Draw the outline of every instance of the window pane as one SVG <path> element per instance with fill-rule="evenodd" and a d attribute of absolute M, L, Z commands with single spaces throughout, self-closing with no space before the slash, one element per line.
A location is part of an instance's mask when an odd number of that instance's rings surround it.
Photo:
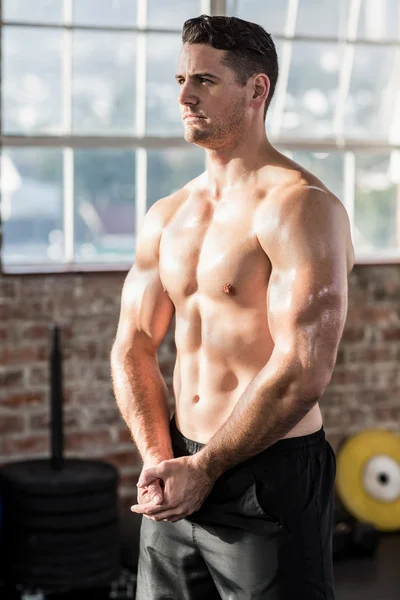
<path fill-rule="evenodd" d="M 293 154 L 293 160 L 309 171 L 314 175 L 320 179 L 322 183 L 343 202 L 344 184 L 344 167 L 343 154 L 340 152 L 320 152 L 316 153 L 303 151 L 295 151 Z"/>
<path fill-rule="evenodd" d="M 292 137 L 315 137 L 320 138 L 332 135 L 333 131 L 333 117 L 337 95 L 338 71 L 340 61 L 338 45 L 333 44 L 314 42 L 293 42 L 292 57 L 281 131 L 281 136 Z"/>
<path fill-rule="evenodd" d="M 235 16 L 258 24 L 265 28 L 268 33 L 275 34 L 283 34 L 287 15 L 288 0 L 228 0 L 227 5 L 227 15 L 231 16 Z"/>
<path fill-rule="evenodd" d="M 159 151 L 148 151 L 148 158 L 147 197 L 147 206 L 148 208 L 159 199 L 168 195 L 178 190 L 191 180 L 201 174 L 205 169 L 205 154 L 203 150 L 193 146 L 193 147 L 163 150 Z"/>
<path fill-rule="evenodd" d="M 340 34 L 345 34 L 347 26 L 348 7 L 348 3 L 344 2 L 328 0 L 300 0 L 298 8 L 296 31 L 297 35 L 316 36 L 329 36 L 336 37 Z"/>
<path fill-rule="evenodd" d="M 134 26 L 136 23 L 136 0 L 74 0 L 73 7 L 73 20 L 74 24 L 78 24 L 108 26 Z"/>
<path fill-rule="evenodd" d="M 175 79 L 181 47 L 181 39 L 179 35 L 167 34 L 147 34 L 147 78 L 146 101 L 146 132 L 150 135 L 170 135 L 183 134 L 183 125 L 181 121 L 178 101 L 179 87 Z"/>
<path fill-rule="evenodd" d="M 3 236 L 2 257 L 3 265 L 36 264 L 59 262 L 63 259 L 63 203 L 62 180 L 62 150 L 34 148 L 15 149 L 5 148 L 1 155 L 1 217 L 3 224 Z"/>
<path fill-rule="evenodd" d="M 400 7 L 398 0 L 379 0 L 379 3 L 375 0 L 362 0 L 361 10 L 358 31 L 358 37 L 362 38 L 382 40 L 389 39 L 399 39 Z"/>
<path fill-rule="evenodd" d="M 59 134 L 61 130 L 62 101 L 61 78 L 61 30 L 11 27 L 3 27 L 2 93 L 3 129 L 4 133 L 26 134 L 31 133 Z"/>
<path fill-rule="evenodd" d="M 358 255 L 367 254 L 375 254 L 380 251 L 399 248 L 399 233 L 398 229 L 400 201 L 400 185 L 394 183 L 393 171 L 390 167 L 390 155 L 362 154 L 356 154 L 356 190 L 354 220 L 355 221 L 354 234 L 355 247 Z"/>
<path fill-rule="evenodd" d="M 135 151 L 95 149 L 74 151 L 75 177 L 75 258 L 76 262 L 93 263 L 100 262 L 105 263 L 132 262 L 134 254 L 135 240 Z"/>
<path fill-rule="evenodd" d="M 165 0 L 147 0 L 148 4 L 148 27 L 173 28 L 182 29 L 183 24 L 188 19 L 201 15 L 201 4 L 199 0 L 170 0 L 166 3 Z"/>
<path fill-rule="evenodd" d="M 2 15 L 4 20 L 22 21 L 44 23 L 57 23 L 62 21 L 63 9 L 63 0 L 3 0 L 2 5 Z"/>
<path fill-rule="evenodd" d="M 135 134 L 135 33 L 123 33 L 76 31 L 73 35 L 73 80 L 72 84 L 73 96 L 73 127 L 74 133 L 115 134 Z"/>
<path fill-rule="evenodd" d="M 391 84 L 391 78 L 393 71 L 396 48 L 383 46 L 375 47 L 357 44 L 356 48 L 350 88 L 345 108 L 345 127 L 346 135 L 350 137 L 370 137 L 386 139 L 393 114 L 393 96 L 395 91 Z"/>

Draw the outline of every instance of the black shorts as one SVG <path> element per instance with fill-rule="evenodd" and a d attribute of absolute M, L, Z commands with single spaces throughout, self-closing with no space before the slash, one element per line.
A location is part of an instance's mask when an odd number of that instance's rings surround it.
<path fill-rule="evenodd" d="M 136 600 L 334 600 L 332 553 L 333 501 L 336 466 L 335 455 L 322 430 L 309 435 L 281 440 L 255 456 L 226 471 L 218 480 L 198 511 L 174 523 L 142 518 Z M 197 453 L 204 445 L 183 437 L 172 418 L 170 426 L 174 457 Z"/>

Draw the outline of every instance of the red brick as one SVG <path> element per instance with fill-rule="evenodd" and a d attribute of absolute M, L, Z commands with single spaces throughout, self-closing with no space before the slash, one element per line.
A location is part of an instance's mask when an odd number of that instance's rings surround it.
<path fill-rule="evenodd" d="M 122 418 L 115 404 L 108 406 L 99 406 L 93 413 L 91 419 L 91 426 L 106 425 L 113 425 L 121 423 Z"/>
<path fill-rule="evenodd" d="M 382 330 L 381 335 L 382 335 L 382 339 L 386 341 L 399 341 L 400 339 L 400 327 L 391 327 L 385 330 Z"/>
<path fill-rule="evenodd" d="M 355 306 L 349 311 L 352 325 L 357 325 L 361 324 L 364 326 L 372 323 L 373 325 L 389 323 L 393 315 L 393 307 L 376 305 L 370 306 L 360 303 Z"/>
<path fill-rule="evenodd" d="M 372 387 L 379 386 L 384 388 L 392 386 L 399 382 L 400 375 L 399 366 L 397 362 L 393 363 L 387 363 L 381 364 L 374 369 L 371 369 L 369 373 L 369 381 Z"/>
<path fill-rule="evenodd" d="M 50 341 L 51 336 L 50 331 L 48 326 L 44 324 L 38 325 L 40 324 L 28 324 L 23 328 L 22 335 L 23 339 L 30 340 Z"/>
<path fill-rule="evenodd" d="M 388 361 L 392 360 L 392 352 L 390 348 L 386 347 L 379 348 L 367 347 L 368 348 L 347 349 L 347 359 L 349 363 L 372 363 Z"/>
<path fill-rule="evenodd" d="M 125 444 L 130 442 L 133 443 L 131 433 L 128 428 L 125 428 L 118 431 L 118 442 L 121 444 Z"/>
<path fill-rule="evenodd" d="M 4 372 L 0 372 L 0 389 L 8 387 L 20 386 L 23 382 L 23 371 L 19 369 L 17 370 L 8 369 L 8 370 Z"/>
<path fill-rule="evenodd" d="M 171 360 L 159 360 L 159 367 L 160 371 L 164 378 L 165 377 L 172 377 L 174 369 L 174 362 Z"/>
<path fill-rule="evenodd" d="M 45 360 L 47 356 L 47 349 L 43 346 L 23 346 L 25 347 L 9 348 L 3 348 L 0 352 L 0 364 L 5 365 L 21 364 Z"/>
<path fill-rule="evenodd" d="M 39 392 L 27 392 L 11 393 L 3 397 L 1 401 L 1 405 L 8 407 L 23 407 L 29 405 L 39 405 L 44 403 L 45 394 L 41 391 Z"/>
<path fill-rule="evenodd" d="M 4 415 L 0 414 L 0 434 L 8 434 L 21 433 L 24 428 L 24 421 L 21 416 L 13 415 Z"/>
<path fill-rule="evenodd" d="M 27 455 L 32 456 L 32 454 L 41 454 L 49 450 L 49 436 L 32 436 L 20 438 L 6 438 L 0 441 L 0 453 L 6 456 L 21 455 Z"/>
<path fill-rule="evenodd" d="M 18 278 L 14 278 L 10 279 L 0 276 L 0 297 L 12 299 L 16 299 L 19 294 L 20 285 L 20 281 Z"/>
<path fill-rule="evenodd" d="M 8 341 L 9 337 L 9 332 L 7 327 L 5 326 L 1 326 L 0 324 L 0 342 L 3 342 Z"/>
<path fill-rule="evenodd" d="M 360 342 L 364 340 L 365 336 L 365 331 L 363 327 L 346 327 L 343 334 L 342 341 L 344 342 L 351 343 Z"/>
<path fill-rule="evenodd" d="M 48 431 L 50 427 L 50 414 L 48 410 L 29 415 L 29 428 L 32 430 L 44 430 Z M 65 429 L 80 428 L 81 426 L 81 420 L 82 414 L 80 410 L 76 409 L 72 409 L 66 410 L 64 408 L 63 415 L 63 421 Z"/>
<path fill-rule="evenodd" d="M 140 470 L 141 461 L 137 452 L 132 444 L 132 451 L 119 451 L 112 453 L 103 455 L 102 459 L 114 465 L 118 469 L 122 467 L 135 467 Z"/>
<path fill-rule="evenodd" d="M 98 454 L 99 450 L 105 451 L 105 448 L 112 445 L 111 435 L 109 430 L 102 430 L 98 431 L 76 432 L 67 434 L 65 442 L 66 442 L 65 447 L 67 451 L 87 451 L 91 454 Z"/>
<path fill-rule="evenodd" d="M 400 423 L 400 405 L 397 406 L 374 406 L 372 412 L 372 416 L 375 422 L 390 421 Z"/>
<path fill-rule="evenodd" d="M 49 366 L 46 364 L 42 366 L 30 366 L 27 371 L 27 382 L 29 386 L 35 386 L 39 385 L 48 384 L 50 377 Z"/>
<path fill-rule="evenodd" d="M 122 488 L 136 489 L 136 485 L 138 481 L 140 475 L 141 469 L 136 470 L 136 471 L 128 473 L 120 473 L 120 480 L 119 487 Z"/>
<path fill-rule="evenodd" d="M 360 384 L 364 382 L 365 378 L 365 374 L 362 368 L 356 370 L 343 367 L 339 367 L 334 370 L 331 381 L 329 385 L 332 386 L 339 385 L 356 384 Z"/>

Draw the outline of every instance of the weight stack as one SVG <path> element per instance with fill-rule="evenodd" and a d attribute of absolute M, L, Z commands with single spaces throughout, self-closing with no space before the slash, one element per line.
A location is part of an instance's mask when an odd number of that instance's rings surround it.
<path fill-rule="evenodd" d="M 117 499 L 118 473 L 113 466 L 105 462 L 75 459 L 65 459 L 62 470 L 53 470 L 50 461 L 39 459 L 8 464 L 0 470 L 0 489 L 3 507 L 3 569 L 5 582 L 9 585 L 40 589 L 46 592 L 61 592 L 108 586 L 119 573 L 119 543 Z"/>

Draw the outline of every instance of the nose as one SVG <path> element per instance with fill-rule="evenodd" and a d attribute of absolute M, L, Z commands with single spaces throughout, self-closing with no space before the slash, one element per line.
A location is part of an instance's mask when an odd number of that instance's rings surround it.
<path fill-rule="evenodd" d="M 193 84 L 188 80 L 180 86 L 180 91 L 178 99 L 181 106 L 190 105 L 196 105 L 199 101 L 197 96 L 196 96 Z"/>

